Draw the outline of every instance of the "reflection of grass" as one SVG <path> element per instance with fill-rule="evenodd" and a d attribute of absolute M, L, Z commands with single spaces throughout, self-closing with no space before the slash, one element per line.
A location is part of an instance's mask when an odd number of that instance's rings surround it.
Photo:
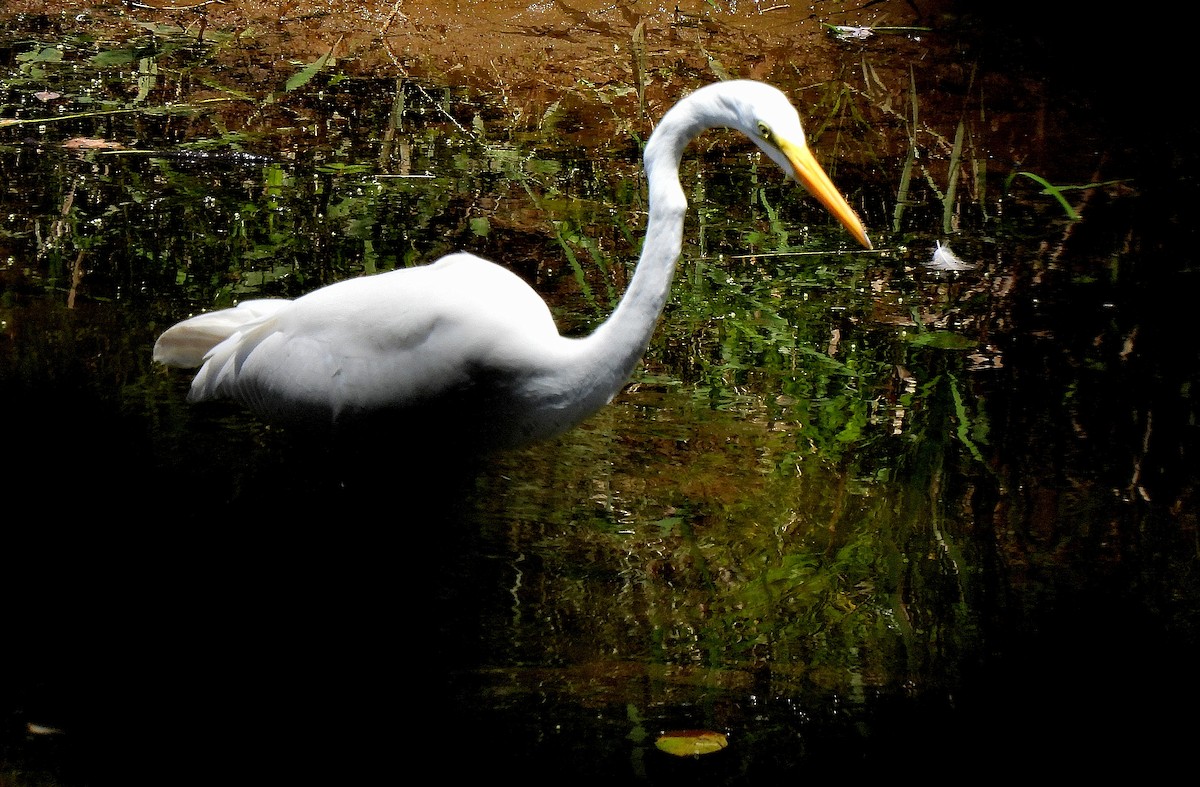
<path fill-rule="evenodd" d="M 978 446 L 972 438 L 972 420 L 968 414 L 963 398 L 959 381 L 951 374 L 948 378 L 950 383 L 956 419 L 956 435 L 960 441 L 969 451 L 976 460 L 982 464 L 986 465 L 986 461 L 982 455 Z"/>
<path fill-rule="evenodd" d="M 574 618 L 622 621 L 622 629 L 596 629 L 599 636 L 613 638 L 597 646 L 618 653 L 631 625 L 654 663 L 687 665 L 721 670 L 763 670 L 775 689 L 813 684 L 845 692 L 853 683 L 936 676 L 940 664 L 929 655 L 969 647 L 974 629 L 962 601 L 970 592 L 970 555 L 959 548 L 935 487 L 946 458 L 944 433 L 909 440 L 898 470 L 882 480 L 823 463 L 811 452 L 795 457 L 792 473 L 771 472 L 764 466 L 793 450 L 788 430 L 764 431 L 735 412 L 693 417 L 687 393 L 646 392 L 629 395 L 627 403 L 602 412 L 599 422 L 565 446 L 537 450 L 519 460 L 524 467 L 553 466 L 556 490 L 543 500 L 544 509 L 518 512 L 519 519 L 541 522 L 547 535 L 530 547 L 544 566 L 543 581 L 522 591 L 523 609 L 570 606 Z M 613 577 L 609 592 L 587 601 L 576 589 L 582 565 L 591 577 Z M 554 617 L 543 616 L 552 630 L 541 634 L 552 643 L 563 640 Z M 577 451 L 570 470 L 561 466 L 562 450 Z M 637 441 L 615 437 L 637 431 Z"/>

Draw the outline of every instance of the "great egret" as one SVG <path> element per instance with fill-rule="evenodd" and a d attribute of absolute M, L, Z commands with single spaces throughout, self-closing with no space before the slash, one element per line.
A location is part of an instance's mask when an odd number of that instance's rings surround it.
<path fill-rule="evenodd" d="M 588 337 L 561 337 L 545 302 L 513 272 L 468 253 L 453 253 L 431 264 L 338 282 L 292 300 L 250 300 L 235 307 L 190 318 L 168 329 L 156 342 L 153 359 L 169 366 L 198 368 L 187 401 L 232 399 L 272 420 L 300 421 L 339 429 L 366 425 L 371 432 L 381 419 L 473 441 L 478 447 L 511 447 L 563 433 L 608 403 L 624 385 L 646 349 L 666 301 L 681 248 L 686 201 L 677 170 L 688 143 L 708 128 L 737 128 L 791 176 L 799 180 L 867 249 L 872 247 L 861 222 L 808 149 L 797 111 L 777 88 L 755 81 L 724 81 L 697 90 L 669 109 L 648 141 L 643 156 L 649 194 L 649 218 L 640 259 L 627 290 L 612 315 Z"/>

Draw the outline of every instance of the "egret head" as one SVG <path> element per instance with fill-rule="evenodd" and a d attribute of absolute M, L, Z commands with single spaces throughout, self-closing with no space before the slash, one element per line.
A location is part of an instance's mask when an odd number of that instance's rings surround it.
<path fill-rule="evenodd" d="M 783 170 L 806 187 L 864 247 L 870 249 L 872 245 L 861 221 L 831 181 L 808 147 L 798 113 L 784 93 L 769 85 L 751 81 L 717 83 L 726 87 L 722 94 L 729 100 L 737 128 L 750 138 Z"/>

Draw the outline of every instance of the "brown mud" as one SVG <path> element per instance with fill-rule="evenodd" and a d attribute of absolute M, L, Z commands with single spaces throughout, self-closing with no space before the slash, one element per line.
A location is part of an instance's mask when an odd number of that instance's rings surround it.
<path fill-rule="evenodd" d="M 252 52 L 258 74 L 268 79 L 273 71 L 282 80 L 295 71 L 295 61 L 309 62 L 331 53 L 344 73 L 356 76 L 411 76 L 453 86 L 490 86 L 509 90 L 558 92 L 580 86 L 646 84 L 648 102 L 667 83 L 653 75 L 691 73 L 702 83 L 729 76 L 794 82 L 798 73 L 810 84 L 829 80 L 850 45 L 831 36 L 827 25 L 905 28 L 934 24 L 946 3 L 937 0 L 864 0 L 858 3 L 822 2 L 800 4 L 762 0 L 757 3 L 643 0 L 545 0 L 470 0 L 416 3 L 412 0 L 296 2 L 161 0 L 120 4 L 81 0 L 12 0 L 0 14 L 0 20 L 20 14 L 60 19 L 59 25 L 118 40 L 144 34 L 146 23 L 181 27 L 201 38 L 216 31 L 235 34 L 241 46 L 228 48 L 222 56 L 244 60 Z"/>

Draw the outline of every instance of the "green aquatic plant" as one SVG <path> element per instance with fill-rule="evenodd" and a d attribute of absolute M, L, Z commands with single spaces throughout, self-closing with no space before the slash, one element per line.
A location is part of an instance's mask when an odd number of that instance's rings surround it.
<path fill-rule="evenodd" d="M 1080 220 L 1081 216 L 1064 196 L 1065 187 L 1056 186 L 1041 176 L 1027 171 L 1020 171 L 1010 174 L 1006 181 L 1006 190 L 1010 189 L 1016 177 L 1024 177 L 1034 181 L 1043 187 L 1043 193 L 1054 198 L 1062 207 L 1068 218 L 1074 221 Z"/>

